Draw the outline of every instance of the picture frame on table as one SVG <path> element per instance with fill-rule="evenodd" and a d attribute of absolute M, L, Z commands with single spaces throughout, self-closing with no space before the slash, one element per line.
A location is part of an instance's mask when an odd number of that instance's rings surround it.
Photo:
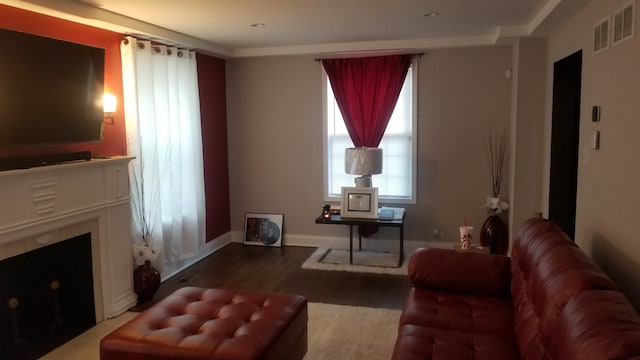
<path fill-rule="evenodd" d="M 346 218 L 367 218 L 374 219 L 378 218 L 378 188 L 374 187 L 342 187 L 341 194 L 341 217 Z"/>
<path fill-rule="evenodd" d="M 282 247 L 283 227 L 283 214 L 255 213 L 247 212 L 245 215 L 245 227 L 243 244 L 248 245 L 252 245 L 276 247 Z"/>

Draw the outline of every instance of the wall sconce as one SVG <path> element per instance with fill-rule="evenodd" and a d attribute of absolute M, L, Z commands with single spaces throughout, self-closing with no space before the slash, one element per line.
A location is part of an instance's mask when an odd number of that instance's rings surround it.
<path fill-rule="evenodd" d="M 115 95 L 109 94 L 103 94 L 103 104 L 104 118 L 103 122 L 107 124 L 114 125 L 114 118 L 113 114 L 115 113 L 117 103 Z"/>

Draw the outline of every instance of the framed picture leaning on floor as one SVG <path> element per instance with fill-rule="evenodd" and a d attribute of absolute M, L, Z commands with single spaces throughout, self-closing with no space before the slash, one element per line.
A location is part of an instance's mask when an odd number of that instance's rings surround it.
<path fill-rule="evenodd" d="M 283 233 L 282 229 L 283 219 L 283 214 L 247 213 L 245 215 L 245 221 L 244 244 L 247 245 L 273 246 L 277 247 L 281 247 L 282 243 L 282 237 Z"/>

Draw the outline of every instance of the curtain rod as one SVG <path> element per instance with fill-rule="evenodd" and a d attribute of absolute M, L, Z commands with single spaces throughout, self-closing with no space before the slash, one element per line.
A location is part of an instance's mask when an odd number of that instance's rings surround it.
<path fill-rule="evenodd" d="M 408 55 L 417 56 L 421 58 L 425 53 L 423 52 L 419 52 L 421 53 L 405 54 Z M 317 58 L 313 60 L 317 61 L 315 62 L 320 62 L 325 59 L 333 59 L 331 58 Z M 373 55 L 376 56 L 383 56 L 400 55 L 404 55 L 402 54 L 389 54 L 387 55 Z M 360 56 L 363 57 L 368 57 L 366 56 Z"/>
<path fill-rule="evenodd" d="M 123 36 L 122 40 L 125 44 L 129 43 L 127 37 L 131 37 L 139 41 L 150 41 L 152 46 L 163 46 L 174 47 L 180 50 L 187 51 L 196 51 L 193 48 L 179 44 L 165 41 L 161 39 L 147 37 L 130 34 Z"/>

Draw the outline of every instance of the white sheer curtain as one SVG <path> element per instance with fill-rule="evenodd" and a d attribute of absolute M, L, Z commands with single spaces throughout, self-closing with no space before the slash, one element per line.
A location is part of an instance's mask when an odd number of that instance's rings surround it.
<path fill-rule="evenodd" d="M 128 36 L 121 44 L 121 51 L 123 71 L 125 120 L 129 155 L 136 156 L 130 168 L 134 210 L 142 202 L 146 223 L 149 229 L 151 247 L 160 253 L 160 257 L 154 263 L 161 271 L 165 264 L 195 256 L 205 241 L 204 182 L 199 98 L 195 52 L 187 51 L 171 47 L 154 45 Z M 141 226 L 140 221 L 134 217 L 134 226 Z"/>

